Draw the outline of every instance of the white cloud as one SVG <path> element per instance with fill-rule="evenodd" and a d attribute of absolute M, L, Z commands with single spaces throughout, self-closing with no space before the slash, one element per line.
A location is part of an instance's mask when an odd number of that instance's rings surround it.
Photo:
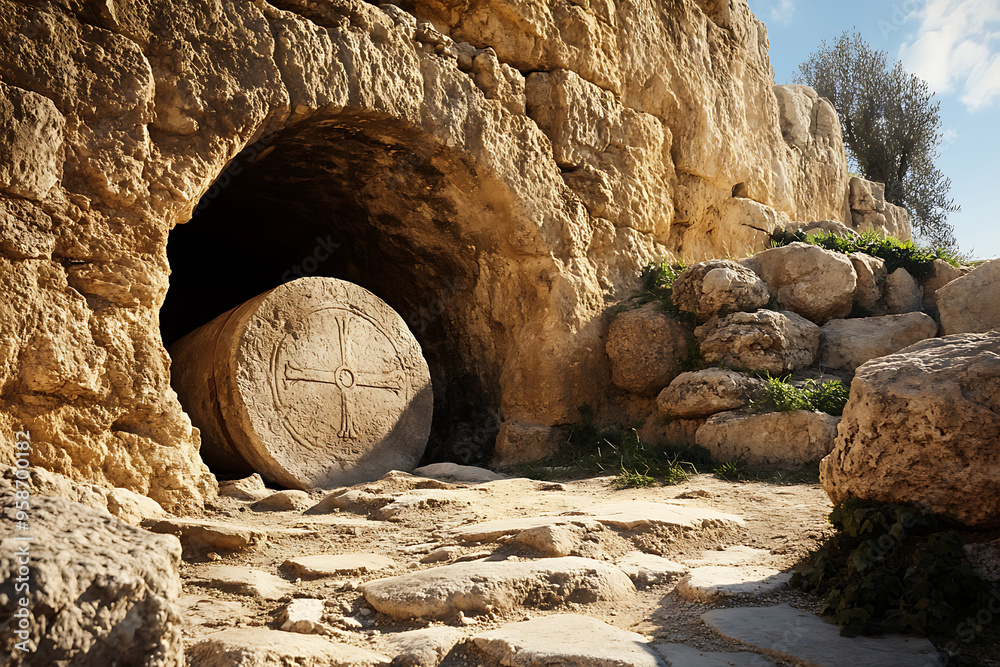
<path fill-rule="evenodd" d="M 793 20 L 796 10 L 795 0 L 775 0 L 770 3 L 769 15 L 772 22 L 785 26 L 789 25 Z"/>
<path fill-rule="evenodd" d="M 1000 3 L 996 0 L 927 0 L 923 8 L 913 14 L 920 22 L 918 32 L 900 46 L 899 57 L 908 70 L 927 81 L 935 92 L 942 94 L 959 94 L 962 102 L 972 111 L 1000 102 Z"/>

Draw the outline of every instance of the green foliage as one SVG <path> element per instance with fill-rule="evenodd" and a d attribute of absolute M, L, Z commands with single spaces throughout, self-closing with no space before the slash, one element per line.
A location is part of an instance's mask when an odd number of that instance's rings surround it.
<path fill-rule="evenodd" d="M 816 410 L 839 416 L 843 411 L 849 396 L 849 388 L 837 379 L 821 383 L 808 379 L 803 382 L 801 388 L 793 385 L 785 379 L 768 375 L 763 397 L 751 402 L 751 408 L 757 412 L 807 410 Z"/>
<path fill-rule="evenodd" d="M 658 264 L 651 264 L 644 268 L 642 275 L 643 290 L 639 300 L 643 302 L 658 302 L 666 311 L 677 312 L 678 308 L 673 303 L 672 299 L 673 285 L 678 276 L 683 272 L 686 267 L 684 263 L 680 262 L 674 266 L 667 262 L 662 262 Z"/>
<path fill-rule="evenodd" d="M 674 445 L 658 446 L 642 441 L 635 429 L 600 429 L 593 425 L 593 414 L 588 406 L 580 407 L 581 420 L 570 432 L 563 452 L 538 464 L 521 469 L 520 473 L 530 477 L 545 477 L 544 470 L 560 469 L 568 476 L 581 475 L 615 475 L 615 485 L 620 488 L 643 487 L 658 482 L 669 485 L 677 484 L 698 473 L 698 466 L 707 466 L 710 460 L 705 450 Z"/>
<path fill-rule="evenodd" d="M 869 504 L 852 500 L 836 506 L 829 519 L 838 532 L 811 556 L 806 568 L 793 576 L 792 585 L 824 597 L 826 612 L 833 614 L 844 635 L 892 633 L 952 635 L 960 622 L 982 608 L 988 599 L 988 586 L 973 573 L 965 558 L 961 536 L 941 519 L 902 506 Z"/>
<path fill-rule="evenodd" d="M 824 43 L 800 66 L 795 82 L 808 84 L 834 104 L 840 118 L 845 143 L 853 170 L 861 173 L 868 180 L 884 183 L 886 200 L 910 211 L 913 227 L 921 237 L 937 245 L 954 248 L 956 244 L 947 214 L 960 210 L 948 196 L 951 183 L 935 165 L 942 140 L 940 102 L 935 100 L 926 82 L 907 72 L 899 62 L 889 63 L 887 52 L 873 50 L 860 34 L 845 32 L 831 44 Z"/>
<path fill-rule="evenodd" d="M 752 472 L 744 458 L 740 457 L 722 462 L 714 466 L 712 471 L 715 476 L 727 481 L 747 481 L 753 476 Z"/>
<path fill-rule="evenodd" d="M 904 267 L 913 277 L 922 278 L 931 274 L 934 260 L 942 259 L 956 266 L 960 265 L 963 258 L 947 248 L 932 248 L 915 244 L 911 241 L 901 241 L 892 237 L 882 237 L 873 230 L 866 230 L 857 237 L 843 237 L 835 234 L 823 232 L 808 234 L 801 232 L 780 232 L 774 235 L 771 240 L 772 247 L 787 245 L 793 242 L 804 242 L 813 244 L 828 250 L 844 253 L 860 252 L 884 260 L 889 273 Z"/>

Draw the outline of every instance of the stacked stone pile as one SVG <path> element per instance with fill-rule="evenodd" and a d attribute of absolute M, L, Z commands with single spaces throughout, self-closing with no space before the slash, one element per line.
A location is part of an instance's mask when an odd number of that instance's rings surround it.
<path fill-rule="evenodd" d="M 916 278 L 903 267 L 888 272 L 884 260 L 857 252 L 847 255 L 802 242 L 767 250 L 739 261 L 709 260 L 686 268 L 673 284 L 673 313 L 656 303 L 623 310 L 612 321 L 606 341 L 614 384 L 624 392 L 623 405 L 657 415 L 648 421 L 641 434 L 648 438 L 679 441 L 706 447 L 716 460 L 742 458 L 752 465 L 794 467 L 817 462 L 833 449 L 840 417 L 813 411 L 758 413 L 765 378 L 790 375 L 793 384 L 807 380 L 848 382 L 862 365 L 943 333 L 985 331 L 1000 324 L 994 308 L 983 304 L 998 302 L 1000 263 L 991 261 L 973 271 L 936 259 L 929 274 Z M 887 204 L 862 183 L 852 190 L 852 205 L 871 208 L 884 218 Z"/>

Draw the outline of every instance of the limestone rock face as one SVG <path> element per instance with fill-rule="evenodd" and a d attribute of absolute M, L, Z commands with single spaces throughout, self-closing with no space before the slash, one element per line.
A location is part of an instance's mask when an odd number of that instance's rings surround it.
<path fill-rule="evenodd" d="M 820 98 L 816 91 L 809 86 L 792 84 L 774 86 L 774 93 L 779 105 L 782 136 L 793 150 L 793 156 L 798 158 L 802 179 L 800 187 L 817 193 L 819 200 L 814 203 L 812 210 L 818 212 L 836 213 L 833 221 L 849 221 L 850 215 L 845 188 L 849 174 L 843 143 L 841 124 L 832 103 L 825 98 Z M 809 216 L 806 210 L 798 210 L 798 220 L 817 219 L 822 216 Z"/>
<path fill-rule="evenodd" d="M 709 260 L 686 268 L 675 281 L 672 296 L 673 302 L 681 311 L 695 314 L 700 321 L 705 321 L 724 311 L 751 311 L 766 305 L 771 297 L 766 285 L 754 272 L 733 261 L 725 260 Z"/>
<path fill-rule="evenodd" d="M 14 582 L 20 568 L 18 550 L 28 544 L 31 621 L 27 637 L 18 638 L 12 631 L 4 632 L 2 651 L 7 656 L 17 655 L 14 643 L 27 638 L 33 650 L 29 661 L 33 664 L 133 664 L 154 667 L 180 667 L 185 664 L 181 630 L 183 625 L 177 604 L 181 589 L 180 573 L 181 546 L 175 537 L 151 534 L 77 503 L 39 495 L 32 495 L 28 532 L 15 531 L 17 509 L 12 487 L 0 483 L 0 515 L 5 526 L 10 526 L 0 541 L 0 577 L 5 582 Z M 17 610 L 19 596 L 12 591 L 0 597 L 0 616 L 11 620 Z M 31 535 L 32 542 L 17 542 L 17 536 Z"/>
<path fill-rule="evenodd" d="M 708 450 L 714 461 L 724 461 L 741 458 L 753 466 L 795 469 L 820 460 L 830 452 L 833 447 L 840 418 L 821 412 L 799 410 L 795 411 L 745 415 L 729 412 L 714 415 L 697 431 L 696 443 Z"/>
<path fill-rule="evenodd" d="M 779 373 L 804 368 L 812 364 L 820 344 L 820 328 L 808 320 L 792 312 L 760 310 L 754 313 L 737 313 L 721 318 L 716 318 L 697 328 L 695 334 L 700 343 L 702 357 L 709 363 L 720 363 L 743 370 Z"/>
<path fill-rule="evenodd" d="M 97 11 L 83 3 L 41 7 L 5 0 L 0 4 L 2 104 L 0 184 L 0 440 L 27 428 L 37 444 L 32 463 L 80 481 L 147 494 L 169 511 L 195 510 L 215 494 L 215 482 L 198 456 L 199 438 L 170 387 L 170 363 L 159 327 L 185 326 L 177 338 L 241 302 L 304 271 L 348 279 L 381 296 L 410 323 L 436 376 L 437 405 L 461 415 L 499 411 L 505 418 L 552 426 L 572 422 L 581 404 L 596 404 L 607 388 L 608 364 L 599 353 L 604 309 L 630 291 L 643 265 L 674 251 L 696 260 L 749 244 L 761 249 L 773 226 L 790 219 L 841 219 L 845 183 L 823 159 L 841 155 L 830 123 L 809 123 L 811 138 L 796 130 L 788 140 L 813 147 L 803 151 L 785 141 L 764 28 L 742 0 L 722 4 L 681 0 L 666 13 L 656 2 L 523 3 L 416 0 L 403 9 L 358 1 L 192 4 L 157 0 Z M 172 312 L 183 313 L 225 281 L 235 283 L 201 320 L 183 323 L 162 308 L 169 286 L 194 285 Z M 202 249 L 212 261 L 167 260 L 167 242 L 197 228 L 216 234 Z M 265 283 L 242 295 L 248 265 Z M 338 261 L 318 266 L 335 246 Z M 826 107 L 809 97 L 818 120 Z M 14 463 L 10 450 L 2 451 L 0 463 Z"/>
<path fill-rule="evenodd" d="M 910 313 L 878 317 L 831 320 L 822 327 L 822 342 L 820 348 L 820 363 L 828 368 L 852 371 L 871 359 L 895 353 L 908 346 L 936 335 L 938 327 L 934 319 L 924 313 L 910 312 Z"/>
<path fill-rule="evenodd" d="M 829 251 L 808 243 L 793 243 L 786 246 L 766 250 L 740 262 L 760 275 L 783 308 L 793 311 L 814 322 L 821 323 L 832 318 L 845 317 L 851 310 L 853 296 L 857 285 L 857 277 L 851 260 L 843 254 Z"/>
<path fill-rule="evenodd" d="M 943 335 L 970 332 L 985 332 L 1000 326 L 1000 309 L 997 305 L 1000 301 L 1000 260 L 992 260 L 978 267 L 971 272 L 948 283 L 936 291 L 935 299 L 940 315 Z"/>
<path fill-rule="evenodd" d="M 922 341 L 900 353 L 871 361 L 857 370 L 834 450 L 821 464 L 821 484 L 835 503 L 850 497 L 893 503 L 912 503 L 930 512 L 942 514 L 972 527 L 995 527 L 1000 525 L 1000 361 L 1000 331 L 979 334 L 969 333 Z"/>
<path fill-rule="evenodd" d="M 859 231 L 871 229 L 884 236 L 891 236 L 903 241 L 911 240 L 912 235 L 908 211 L 885 201 L 885 184 L 873 182 L 857 177 L 851 177 L 849 185 L 850 220 L 854 228 Z"/>
<path fill-rule="evenodd" d="M 657 407 L 664 416 L 675 418 L 697 418 L 745 407 L 749 402 L 753 394 L 760 389 L 763 383 L 740 373 L 714 368 L 704 370 L 682 373 L 675 378 L 657 397 Z"/>
<path fill-rule="evenodd" d="M 659 391 L 680 373 L 681 363 L 687 358 L 691 337 L 689 330 L 679 319 L 663 311 L 657 303 L 650 303 L 633 310 L 627 310 L 618 314 L 612 322 L 607 335 L 606 350 L 611 361 L 612 381 L 620 388 L 639 395 L 652 395 Z"/>
<path fill-rule="evenodd" d="M 952 281 L 965 275 L 962 269 L 942 259 L 936 259 L 933 263 L 931 274 L 921 280 L 920 284 L 923 295 L 923 309 L 935 317 L 939 318 L 936 295 L 937 291 Z"/>

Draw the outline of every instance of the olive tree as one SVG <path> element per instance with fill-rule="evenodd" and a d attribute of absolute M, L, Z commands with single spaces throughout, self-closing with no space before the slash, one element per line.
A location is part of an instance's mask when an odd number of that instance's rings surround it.
<path fill-rule="evenodd" d="M 890 63 L 886 52 L 872 49 L 860 34 L 845 32 L 830 45 L 825 41 L 799 68 L 795 81 L 809 85 L 833 103 L 840 117 L 848 156 L 852 166 L 866 179 L 884 183 L 887 200 L 910 211 L 912 227 L 923 240 L 943 247 L 955 249 L 956 244 L 948 214 L 960 210 L 948 196 L 952 183 L 935 165 L 942 139 L 940 106 L 925 81 L 906 71 L 899 61 Z"/>

